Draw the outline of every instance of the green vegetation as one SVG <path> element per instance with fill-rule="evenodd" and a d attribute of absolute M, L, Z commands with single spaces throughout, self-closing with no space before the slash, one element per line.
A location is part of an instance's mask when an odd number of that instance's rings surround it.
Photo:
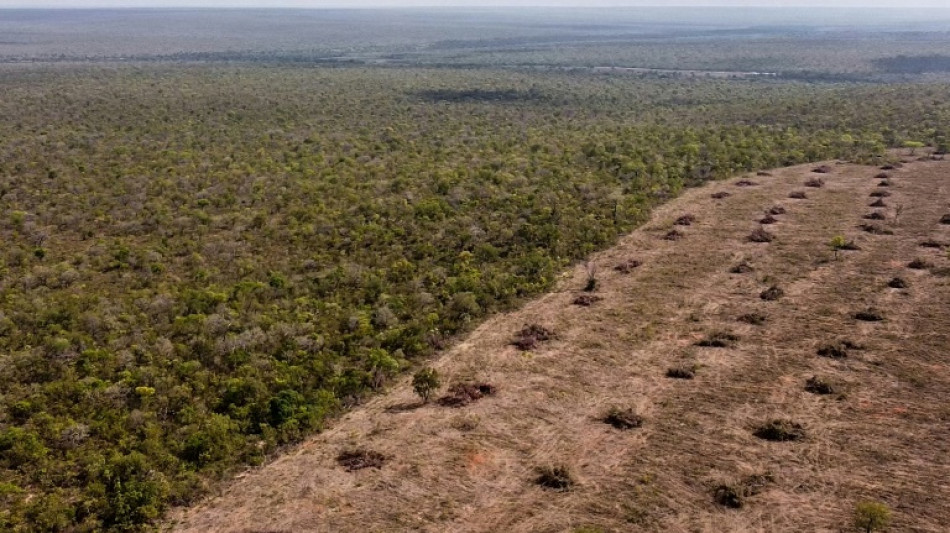
<path fill-rule="evenodd" d="M 877 502 L 866 501 L 858 504 L 855 509 L 854 522 L 855 528 L 866 533 L 872 533 L 873 531 L 882 530 L 889 525 L 891 517 L 891 512 L 887 505 Z"/>
<path fill-rule="evenodd" d="M 413 389 L 420 398 L 426 403 L 428 402 L 432 393 L 438 390 L 441 384 L 437 371 L 430 368 L 424 368 L 415 373 L 412 381 Z"/>
<path fill-rule="evenodd" d="M 806 85 L 775 81 L 642 79 L 573 73 L 435 69 L 317 69 L 253 66 L 121 66 L 117 67 L 3 67 L 0 80 L 0 316 L 0 529 L 18 531 L 124 531 L 144 528 L 171 505 L 187 504 L 206 491 L 208 484 L 322 428 L 330 418 L 442 347 L 489 313 L 504 310 L 550 287 L 561 271 L 644 221 L 651 208 L 688 187 L 741 172 L 829 158 L 874 160 L 910 139 L 931 144 L 948 136 L 950 88 L 942 84 L 887 86 Z"/>

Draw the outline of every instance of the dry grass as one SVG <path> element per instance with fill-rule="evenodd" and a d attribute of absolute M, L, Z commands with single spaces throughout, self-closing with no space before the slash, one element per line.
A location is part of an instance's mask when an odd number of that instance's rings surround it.
<path fill-rule="evenodd" d="M 450 383 L 489 382 L 504 392 L 456 410 L 434 404 L 409 410 L 389 409 L 415 400 L 408 379 L 346 414 L 324 432 L 259 469 L 252 470 L 197 507 L 176 514 L 181 532 L 238 532 L 248 529 L 303 532 L 417 531 L 467 533 L 497 531 L 517 533 L 570 531 L 585 525 L 592 530 L 668 532 L 846 531 L 857 501 L 883 501 L 894 511 L 892 531 L 942 532 L 950 516 L 950 453 L 947 447 L 950 387 L 950 278 L 905 269 L 918 253 L 938 270 L 950 267 L 945 252 L 917 247 L 923 239 L 950 240 L 950 229 L 937 223 L 950 201 L 950 162 L 914 162 L 893 173 L 901 186 L 891 188 L 896 201 L 907 206 L 893 238 L 858 236 L 863 252 L 830 261 L 828 238 L 861 221 L 875 169 L 837 164 L 834 179 L 784 216 L 772 246 L 747 242 L 749 226 L 763 207 L 788 196 L 810 173 L 809 165 L 777 170 L 757 188 L 736 189 L 729 199 L 713 200 L 707 188 L 695 189 L 656 211 L 650 224 L 593 258 L 598 264 L 617 265 L 635 256 L 643 265 L 623 273 L 612 270 L 599 274 L 598 305 L 585 309 L 570 304 L 586 278 L 582 265 L 565 277 L 562 287 L 514 312 L 493 317 L 431 364 Z M 524 353 L 508 344 L 522 324 L 543 324 L 557 332 L 558 341 Z M 384 466 L 347 473 L 336 463 L 338 450 L 371 449 L 388 457 Z M 671 244 L 656 238 L 656 228 L 688 211 L 699 217 L 688 238 Z M 600 420 L 611 406 L 622 406 L 648 421 L 637 429 L 619 432 Z M 816 347 L 845 335 L 867 347 L 840 359 L 813 356 Z M 726 350 L 694 347 L 706 332 L 734 329 L 742 340 Z M 805 438 L 788 442 L 763 441 L 752 434 L 775 421 L 791 435 L 803 429 Z M 742 505 L 726 512 L 715 497 L 718 486 L 732 486 Z M 776 304 L 759 300 L 758 291 L 780 279 L 786 295 Z M 868 308 L 886 309 L 886 322 L 856 322 L 849 313 Z M 768 470 L 775 480 L 748 493 L 743 480 Z M 556 485 L 565 473 L 570 490 L 538 486 L 544 464 Z M 769 321 L 756 327 L 735 318 L 767 309 Z M 887 281 L 897 275 L 912 281 L 912 291 L 887 290 Z M 836 392 L 830 395 L 805 390 L 813 375 Z M 730 267 L 748 258 L 756 272 L 740 276 L 730 274 Z M 670 368 L 689 370 L 694 380 L 663 379 Z"/>

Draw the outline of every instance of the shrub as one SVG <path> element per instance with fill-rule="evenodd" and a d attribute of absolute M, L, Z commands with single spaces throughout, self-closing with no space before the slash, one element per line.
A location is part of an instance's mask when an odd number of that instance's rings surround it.
<path fill-rule="evenodd" d="M 682 239 L 685 235 L 685 234 L 675 229 L 673 229 L 664 235 L 663 239 L 665 240 L 674 241 Z"/>
<path fill-rule="evenodd" d="M 424 403 L 427 403 L 432 393 L 438 389 L 441 384 L 438 373 L 435 369 L 429 368 L 423 368 L 416 372 L 413 377 L 412 383 L 413 389 L 418 396 L 422 399 Z"/>
<path fill-rule="evenodd" d="M 884 317 L 883 313 L 875 308 L 868 308 L 861 311 L 856 312 L 852 315 L 854 319 L 862 321 L 874 322 L 879 321 L 883 321 Z"/>
<path fill-rule="evenodd" d="M 819 178 L 812 178 L 808 180 L 803 184 L 807 187 L 815 188 L 819 188 L 824 187 L 825 183 L 823 179 Z"/>
<path fill-rule="evenodd" d="M 922 270 L 930 268 L 933 266 L 930 262 L 920 258 L 916 258 L 907 264 L 908 268 L 918 270 Z"/>
<path fill-rule="evenodd" d="M 479 400 L 487 396 L 494 395 L 497 391 L 496 387 L 487 383 L 459 383 L 451 386 L 448 390 L 448 394 L 439 399 L 439 404 L 446 407 L 463 407 Z"/>
<path fill-rule="evenodd" d="M 388 458 L 383 454 L 375 451 L 362 449 L 346 450 L 341 452 L 337 458 L 337 463 L 347 471 L 351 472 L 368 468 L 374 468 L 378 469 L 382 467 Z"/>
<path fill-rule="evenodd" d="M 901 277 L 893 277 L 888 283 L 888 287 L 896 289 L 905 289 L 909 287 L 909 283 Z"/>
<path fill-rule="evenodd" d="M 890 175 L 886 172 L 880 172 L 873 177 L 876 179 L 882 179 L 882 180 L 890 178 Z"/>
<path fill-rule="evenodd" d="M 944 247 L 945 245 L 942 243 L 933 239 L 929 239 L 921 242 L 919 246 L 927 248 L 934 248 L 939 249 Z"/>
<path fill-rule="evenodd" d="M 744 260 L 730 268 L 730 273 L 739 274 L 749 273 L 754 271 L 754 268 L 746 261 Z"/>
<path fill-rule="evenodd" d="M 739 187 L 746 187 L 757 186 L 758 184 L 752 181 L 743 179 L 745 180 L 741 180 L 737 181 L 735 185 Z"/>
<path fill-rule="evenodd" d="M 854 526 L 866 533 L 871 533 L 875 530 L 883 529 L 889 525 L 891 518 L 891 512 L 887 505 L 882 503 L 876 502 L 865 501 L 857 504 L 854 515 Z"/>
<path fill-rule="evenodd" d="M 794 191 L 789 194 L 789 198 L 794 199 L 807 199 L 807 194 L 803 191 Z"/>
<path fill-rule="evenodd" d="M 868 213 L 862 218 L 869 220 L 877 220 L 881 221 L 886 220 L 886 215 L 878 211 Z"/>
<path fill-rule="evenodd" d="M 628 274 L 643 264 L 641 261 L 634 259 L 630 259 L 621 263 L 614 267 L 614 270 L 619 272 L 623 274 Z"/>
<path fill-rule="evenodd" d="M 739 341 L 740 337 L 732 333 L 720 331 L 716 331 L 709 335 L 705 338 L 697 342 L 696 345 L 702 347 L 727 348 L 735 345 L 735 343 Z"/>
<path fill-rule="evenodd" d="M 946 214 L 941 217 L 941 218 L 939 222 L 944 225 L 950 225 L 950 214 Z"/>
<path fill-rule="evenodd" d="M 781 215 L 786 214 L 786 209 L 781 206 L 777 205 L 772 207 L 767 210 L 767 213 L 771 215 Z"/>
<path fill-rule="evenodd" d="M 764 474 L 752 475 L 745 478 L 738 483 L 726 484 L 721 484 L 715 487 L 713 491 L 713 496 L 715 502 L 723 506 L 734 509 L 738 509 L 744 506 L 746 499 L 754 496 L 758 494 L 770 483 L 774 481 L 772 474 L 766 473 Z"/>
<path fill-rule="evenodd" d="M 876 224 L 861 224 L 859 227 L 864 231 L 876 235 L 893 235 L 893 231 Z"/>
<path fill-rule="evenodd" d="M 583 294 L 577 296 L 573 301 L 574 305 L 585 307 L 589 307 L 593 305 L 593 304 L 602 300 L 603 299 L 599 296 L 587 294 Z"/>
<path fill-rule="evenodd" d="M 812 172 L 817 173 L 824 174 L 831 173 L 833 169 L 828 165 L 822 165 L 820 166 L 812 169 Z"/>
<path fill-rule="evenodd" d="M 886 207 L 887 205 L 882 198 L 879 198 L 873 202 L 868 206 L 877 208 L 882 207 Z"/>
<path fill-rule="evenodd" d="M 890 197 L 891 195 L 892 194 L 888 191 L 884 190 L 877 190 L 879 191 L 874 191 L 868 196 L 875 198 L 879 198 Z"/>
<path fill-rule="evenodd" d="M 805 437 L 805 432 L 802 425 L 785 419 L 773 419 L 755 429 L 753 433 L 756 437 L 764 440 L 776 442 L 798 441 Z"/>
<path fill-rule="evenodd" d="M 760 299 L 767 301 L 774 301 L 779 299 L 785 295 L 784 290 L 777 286 L 778 285 L 774 285 L 760 293 Z"/>
<path fill-rule="evenodd" d="M 828 395 L 836 393 L 833 386 L 815 376 L 813 376 L 806 381 L 805 390 L 810 393 L 820 395 Z"/>
<path fill-rule="evenodd" d="M 618 429 L 625 430 L 637 428 L 642 426 L 644 419 L 640 416 L 632 409 L 621 409 L 613 407 L 602 417 L 602 421 Z"/>
<path fill-rule="evenodd" d="M 592 292 L 597 289 L 598 281 L 596 277 L 597 268 L 595 263 L 591 262 L 587 262 L 585 265 L 586 281 L 585 286 L 583 290 L 586 292 Z"/>
<path fill-rule="evenodd" d="M 696 221 L 696 217 L 691 214 L 686 214 L 677 218 L 674 223 L 676 225 L 685 226 L 689 226 Z"/>
<path fill-rule="evenodd" d="M 714 193 L 710 196 L 714 199 L 724 199 L 730 197 L 731 195 L 730 193 L 723 191 L 722 191 Z"/>
<path fill-rule="evenodd" d="M 748 236 L 748 240 L 752 242 L 761 243 L 768 243 L 773 241 L 775 237 L 770 233 L 763 228 L 761 226 L 755 230 Z"/>
<path fill-rule="evenodd" d="M 892 184 L 893 183 L 889 180 L 884 180 L 878 183 L 878 187 L 890 187 Z"/>
<path fill-rule="evenodd" d="M 766 216 L 759 220 L 759 223 L 765 225 L 769 225 L 778 222 L 778 219 L 773 216 L 770 214 L 766 214 Z"/>
<path fill-rule="evenodd" d="M 575 480 L 569 469 L 563 466 L 544 466 L 537 469 L 537 475 L 535 483 L 545 488 L 557 491 L 566 491 L 576 484 Z"/>
<path fill-rule="evenodd" d="M 511 342 L 514 346 L 523 351 L 534 349 L 541 342 L 545 342 L 556 338 L 556 335 L 550 330 L 542 326 L 535 324 L 526 325 L 517 333 L 516 338 Z"/>
<path fill-rule="evenodd" d="M 773 176 L 770 172 L 764 171 L 757 171 L 756 175 L 760 177 L 771 177 Z"/>
<path fill-rule="evenodd" d="M 674 379 L 678 379 L 691 380 L 695 377 L 696 371 L 695 365 L 691 367 L 675 367 L 669 368 L 666 372 L 666 377 Z"/>
<path fill-rule="evenodd" d="M 764 324 L 767 320 L 767 316 L 759 313 L 753 312 L 754 313 L 743 314 L 737 318 L 738 321 L 753 325 L 760 325 Z"/>
<path fill-rule="evenodd" d="M 842 343 L 837 343 L 821 345 L 817 350 L 817 355 L 824 357 L 837 359 L 846 358 L 848 354 L 847 347 Z"/>

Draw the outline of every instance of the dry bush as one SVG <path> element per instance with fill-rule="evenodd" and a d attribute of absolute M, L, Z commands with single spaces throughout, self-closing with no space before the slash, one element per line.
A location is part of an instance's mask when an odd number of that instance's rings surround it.
<path fill-rule="evenodd" d="M 879 198 L 873 202 L 868 206 L 871 207 L 876 207 L 874 208 L 882 207 L 886 207 L 887 205 L 883 199 L 884 198 Z"/>
<path fill-rule="evenodd" d="M 856 312 L 852 315 L 853 318 L 860 321 L 875 322 L 884 320 L 884 316 L 881 311 L 872 307 L 867 308 L 867 309 Z"/>
<path fill-rule="evenodd" d="M 605 423 L 610 425 L 617 429 L 626 430 L 642 427 L 644 419 L 631 408 L 623 409 L 613 407 L 600 419 Z"/>
<path fill-rule="evenodd" d="M 898 289 L 905 289 L 909 287 L 909 283 L 901 277 L 893 277 L 888 283 L 888 287 Z"/>
<path fill-rule="evenodd" d="M 758 171 L 756 174 L 757 176 L 762 177 L 772 177 L 772 174 L 766 171 Z"/>
<path fill-rule="evenodd" d="M 767 301 L 772 301 L 777 300 L 784 296 L 784 290 L 777 286 L 778 285 L 773 285 L 760 293 L 760 299 Z"/>
<path fill-rule="evenodd" d="M 886 172 L 882 172 L 877 174 L 874 178 L 877 179 L 882 179 L 882 180 L 891 178 L 890 177 L 890 175 Z"/>
<path fill-rule="evenodd" d="M 882 190 L 875 190 L 877 191 L 872 191 L 869 196 L 872 197 L 881 198 L 886 197 L 890 197 L 892 193 L 890 191 Z"/>
<path fill-rule="evenodd" d="M 903 164 L 899 162 L 895 162 L 895 163 L 883 165 L 880 170 L 893 170 L 898 169 L 903 167 Z"/>
<path fill-rule="evenodd" d="M 757 312 L 754 312 L 741 315 L 737 318 L 738 321 L 752 325 L 763 325 L 767 320 L 767 316 Z"/>
<path fill-rule="evenodd" d="M 731 195 L 730 193 L 723 191 L 722 191 L 711 194 L 711 198 L 716 199 L 724 199 L 730 197 Z"/>
<path fill-rule="evenodd" d="M 630 259 L 621 263 L 614 267 L 614 270 L 619 272 L 623 274 L 628 274 L 643 264 L 641 261 L 634 259 Z"/>
<path fill-rule="evenodd" d="M 831 173 L 833 169 L 828 165 L 822 165 L 813 169 L 812 170 L 813 173 L 817 173 L 824 174 Z"/>
<path fill-rule="evenodd" d="M 448 394 L 439 399 L 439 404 L 446 407 L 463 407 L 475 402 L 487 396 L 493 395 L 497 392 L 497 388 L 493 385 L 486 383 L 458 383 L 451 386 L 448 390 Z"/>
<path fill-rule="evenodd" d="M 823 179 L 815 177 L 816 178 L 811 178 L 804 183 L 805 187 L 819 188 L 824 187 L 825 183 Z"/>
<path fill-rule="evenodd" d="M 738 180 L 735 185 L 739 187 L 747 187 L 756 186 L 759 184 L 758 183 L 748 180 Z"/>
<path fill-rule="evenodd" d="M 683 366 L 681 367 L 672 367 L 667 370 L 665 375 L 669 378 L 675 379 L 679 379 L 690 380 L 694 379 L 696 372 L 696 367 L 692 366 L 688 367 Z"/>
<path fill-rule="evenodd" d="M 773 241 L 775 237 L 770 233 L 763 228 L 760 227 L 755 230 L 747 237 L 749 241 L 759 243 L 768 243 Z"/>
<path fill-rule="evenodd" d="M 933 264 L 921 258 L 916 258 L 907 264 L 908 268 L 918 270 L 922 270 L 930 268 L 934 265 Z"/>
<path fill-rule="evenodd" d="M 946 214 L 941 217 L 939 223 L 945 225 L 950 225 L 950 214 Z"/>
<path fill-rule="evenodd" d="M 813 376 L 807 380 L 804 388 L 807 392 L 818 395 L 830 395 L 836 392 L 834 387 L 830 384 L 816 376 Z"/>
<path fill-rule="evenodd" d="M 889 229 L 879 225 L 875 224 L 866 224 L 868 223 L 859 225 L 859 228 L 868 233 L 875 235 L 893 235 L 893 231 Z"/>
<path fill-rule="evenodd" d="M 772 214 L 767 214 L 766 216 L 759 220 L 759 223 L 765 225 L 769 225 L 778 222 L 778 219 L 771 215 Z"/>
<path fill-rule="evenodd" d="M 783 206 L 777 205 L 774 206 L 768 209 L 767 213 L 771 215 L 781 215 L 786 214 L 786 210 Z"/>
<path fill-rule="evenodd" d="M 673 229 L 666 233 L 663 238 L 664 240 L 675 241 L 679 240 L 685 237 L 685 234 L 675 229 Z"/>
<path fill-rule="evenodd" d="M 817 354 L 822 357 L 837 359 L 842 359 L 848 357 L 848 349 L 846 345 L 840 342 L 822 345 L 817 349 Z"/>
<path fill-rule="evenodd" d="M 921 242 L 919 246 L 927 248 L 932 248 L 941 249 L 946 245 L 944 243 L 937 241 L 933 239 L 928 239 Z"/>
<path fill-rule="evenodd" d="M 889 180 L 881 180 L 883 181 L 879 182 L 877 186 L 880 187 L 888 187 L 892 186 L 892 182 Z"/>
<path fill-rule="evenodd" d="M 676 219 L 673 225 L 689 226 L 696 221 L 696 217 L 692 214 L 685 214 Z"/>
<path fill-rule="evenodd" d="M 734 509 L 742 508 L 746 504 L 746 499 L 754 496 L 760 493 L 768 485 L 775 481 L 771 473 L 752 475 L 745 478 L 737 483 L 726 483 L 718 485 L 713 489 L 713 497 L 715 502 L 723 506 Z"/>
<path fill-rule="evenodd" d="M 876 211 L 867 214 L 862 218 L 869 220 L 882 220 L 880 221 L 886 220 L 886 214 Z"/>
<path fill-rule="evenodd" d="M 744 260 L 734 266 L 730 269 L 730 273 L 739 274 L 750 273 L 754 271 L 754 268 L 746 261 Z"/>
<path fill-rule="evenodd" d="M 803 191 L 794 191 L 789 194 L 789 198 L 792 199 L 807 199 L 807 194 Z"/>
<path fill-rule="evenodd" d="M 704 347 L 725 348 L 733 347 L 740 339 L 740 337 L 732 333 L 723 331 L 718 331 L 710 334 L 705 338 L 696 342 L 696 346 Z"/>
<path fill-rule="evenodd" d="M 589 307 L 603 299 L 599 296 L 588 294 L 583 294 L 578 296 L 571 302 L 575 305 L 585 307 Z"/>
<path fill-rule="evenodd" d="M 381 453 L 375 451 L 362 449 L 357 449 L 353 450 L 346 450 L 340 453 L 337 458 L 337 463 L 347 471 L 351 472 L 367 468 L 381 468 L 387 459 L 387 457 Z"/>
<path fill-rule="evenodd" d="M 802 425 L 785 419 L 774 419 L 765 423 L 754 430 L 753 435 L 761 439 L 774 442 L 779 442 L 798 441 L 804 439 L 805 435 L 805 431 Z"/>
<path fill-rule="evenodd" d="M 540 342 L 545 342 L 556 338 L 556 335 L 550 330 L 542 326 L 536 324 L 526 325 L 516 334 L 515 339 L 510 343 L 521 350 L 526 351 L 536 348 Z"/>
<path fill-rule="evenodd" d="M 566 491 L 576 484 L 576 481 L 568 468 L 563 466 L 546 466 L 537 468 L 537 476 L 534 482 L 544 488 L 558 491 Z"/>

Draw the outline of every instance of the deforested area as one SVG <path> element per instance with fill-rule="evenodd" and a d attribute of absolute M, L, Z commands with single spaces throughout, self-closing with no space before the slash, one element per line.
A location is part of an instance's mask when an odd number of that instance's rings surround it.
<path fill-rule="evenodd" d="M 529 15 L 396 12 L 408 33 L 394 31 L 384 16 L 350 12 L 219 12 L 222 22 L 203 39 L 193 37 L 217 11 L 174 11 L 161 26 L 152 12 L 83 11 L 81 16 L 25 10 L 0 21 L 10 37 L 0 39 L 0 387 L 0 529 L 14 531 L 148 531 L 168 525 L 168 516 L 229 488 L 235 475 L 310 446 L 325 432 L 346 426 L 347 417 L 441 414 L 456 432 L 478 434 L 481 422 L 464 410 L 494 408 L 525 392 L 500 375 L 436 368 L 460 345 L 484 341 L 484 327 L 553 293 L 568 298 L 570 312 L 596 317 L 618 311 L 610 280 L 670 282 L 633 248 L 600 267 L 589 259 L 639 231 L 650 237 L 645 249 L 747 251 L 715 263 L 718 275 L 749 280 L 747 305 L 721 324 L 678 337 L 656 378 L 667 387 L 701 386 L 711 370 L 699 354 L 717 361 L 754 344 L 804 304 L 793 271 L 805 264 L 831 268 L 906 241 L 911 247 L 888 278 L 862 280 L 875 290 L 910 291 L 946 280 L 946 241 L 935 205 L 945 187 L 935 173 L 950 139 L 950 88 L 942 77 L 939 34 L 929 35 L 913 60 L 905 27 L 871 49 L 852 42 L 837 53 L 856 67 L 826 63 L 822 51 L 838 44 L 826 28 L 796 58 L 764 56 L 790 35 L 781 28 L 745 35 L 754 19 L 701 30 L 702 48 L 663 11 L 606 25 L 602 13 L 559 14 L 532 26 Z M 496 350 L 524 364 L 575 339 L 566 324 L 543 315 L 498 325 Z M 398 447 L 356 437 L 319 450 L 342 476 L 385 476 L 406 465 Z M 655 405 L 626 396 L 579 415 L 627 439 L 646 439 L 668 422 Z M 552 498 L 583 494 L 590 481 L 578 457 L 533 456 L 519 482 Z M 811 423 L 764 411 L 742 433 L 793 446 L 825 441 Z M 795 370 L 795 391 L 846 401 L 858 380 L 824 368 Z M 893 328 L 904 318 L 886 303 L 863 300 L 837 314 L 853 328 Z M 746 510 L 784 480 L 747 484 L 740 475 L 715 497 Z M 633 298 L 625 312 L 637 342 L 655 339 L 660 321 Z M 842 342 L 829 336 L 801 350 L 823 364 L 850 365 L 873 356 L 852 348 L 842 357 L 815 356 L 816 349 Z M 374 515 L 378 529 L 439 528 L 447 525 L 424 510 L 422 523 Z M 615 523 L 593 505 L 562 526 Z M 680 527 L 647 510 L 630 512 L 649 530 Z M 703 273 L 686 260 L 673 266 L 686 292 Z M 589 325 L 588 348 L 613 338 L 605 318 Z M 857 190 L 853 220 L 840 218 L 832 200 Z M 270 519 L 280 531 L 320 531 L 317 515 L 292 524 Z M 730 218 L 712 215 L 711 206 L 745 205 L 751 197 L 759 204 Z M 231 519 L 194 522 L 208 530 L 241 531 Z M 791 245 L 795 230 L 821 233 L 807 246 Z M 881 190 L 879 212 L 865 221 L 869 194 Z M 933 200 L 912 182 L 919 167 L 932 187 Z M 661 221 L 655 216 L 686 194 L 693 198 Z M 573 268 L 584 269 L 584 284 L 562 288 Z M 762 270 L 772 253 L 787 254 L 785 266 Z M 856 316 L 871 309 L 884 309 L 875 324 Z M 308 31 L 322 19 L 328 26 L 316 42 Z M 825 209 L 809 224 L 801 213 L 818 205 Z M 614 58 L 610 70 L 592 61 L 604 54 Z M 144 36 L 140 45 L 127 38 L 133 28 Z M 887 287 L 898 273 L 911 282 Z M 465 530 L 506 525 L 489 521 Z M 465 520 L 447 510 L 443 520 Z"/>

